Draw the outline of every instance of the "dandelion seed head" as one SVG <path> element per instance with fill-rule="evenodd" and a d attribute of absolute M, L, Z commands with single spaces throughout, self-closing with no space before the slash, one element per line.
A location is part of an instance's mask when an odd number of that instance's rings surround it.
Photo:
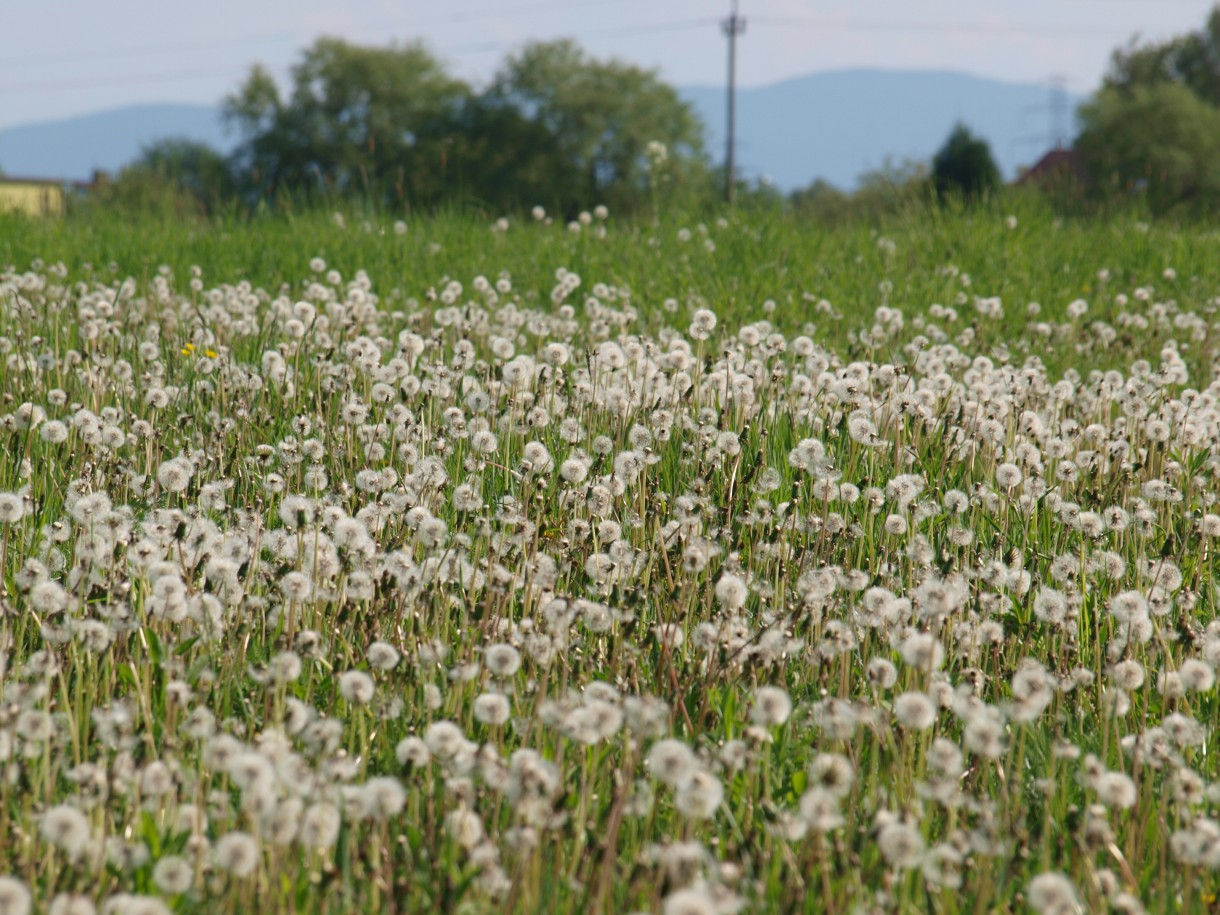
<path fill-rule="evenodd" d="M 87 896 L 79 894 L 60 893 L 53 896 L 47 907 L 47 915 L 96 915 L 97 909 L 92 899 Z M 0 909 L 7 912 L 11 910 L 1 908 Z"/>
<path fill-rule="evenodd" d="M 726 571 L 717 582 L 715 590 L 716 599 L 722 608 L 729 610 L 739 609 L 744 606 L 749 595 L 749 589 L 744 579 L 738 575 Z"/>
<path fill-rule="evenodd" d="M 764 726 L 776 726 L 784 724 L 792 712 L 792 701 L 787 691 L 779 687 L 763 686 L 755 690 L 751 710 L 751 718 L 757 724 Z"/>
<path fill-rule="evenodd" d="M 371 701 L 375 692 L 375 685 L 373 679 L 366 672 L 358 670 L 351 670 L 339 674 L 337 682 L 340 695 L 348 702 L 359 705 L 364 705 Z"/>
<path fill-rule="evenodd" d="M 161 892 L 167 895 L 178 895 L 186 892 L 192 885 L 194 881 L 194 867 L 184 858 L 177 855 L 167 855 L 158 859 L 153 869 L 153 881 Z"/>
<path fill-rule="evenodd" d="M 22 519 L 25 513 L 25 505 L 23 497 L 19 493 L 0 492 L 0 524 L 14 524 Z"/>
<path fill-rule="evenodd" d="M 1074 885 L 1063 874 L 1056 872 L 1045 872 L 1033 878 L 1027 886 L 1027 896 L 1030 906 L 1042 915 L 1073 915 L 1081 910 Z"/>
<path fill-rule="evenodd" d="M 901 652 L 904 662 L 912 667 L 923 670 L 931 670 L 938 669 L 943 663 L 945 654 L 943 645 L 932 633 L 916 631 L 908 635 L 901 645 Z"/>
<path fill-rule="evenodd" d="M 936 708 L 933 702 L 926 694 L 918 692 L 906 692 L 896 697 L 893 706 L 895 719 L 905 728 L 915 730 L 926 730 L 934 724 L 936 719 Z"/>
<path fill-rule="evenodd" d="M 260 862 L 261 855 L 256 839 L 248 833 L 237 831 L 223 834 L 216 842 L 213 853 L 214 861 L 218 868 L 240 878 L 247 877 L 254 873 Z"/>
<path fill-rule="evenodd" d="M 506 678 L 513 676 L 520 667 L 521 661 L 520 651 L 510 645 L 502 643 L 490 646 L 484 651 L 484 662 L 489 672 L 497 677 Z"/>
<path fill-rule="evenodd" d="M 654 777 L 672 786 L 676 786 L 686 781 L 697 768 L 697 760 L 694 754 L 686 744 L 676 739 L 662 739 L 653 744 L 647 756 L 648 768 Z"/>
<path fill-rule="evenodd" d="M 480 695 L 474 700 L 472 709 L 476 720 L 491 726 L 501 726 L 507 722 L 511 712 L 510 703 L 505 695 L 497 693 L 485 693 Z"/>
<path fill-rule="evenodd" d="M 877 845 L 887 863 L 898 869 L 907 869 L 920 866 L 925 848 L 923 837 L 915 826 L 904 821 L 896 820 L 883 824 L 878 831 Z"/>
<path fill-rule="evenodd" d="M 49 842 L 63 851 L 70 860 L 75 861 L 81 857 L 89 846 L 92 836 L 91 829 L 86 815 L 75 807 L 65 804 L 50 807 L 43 815 L 40 825 L 40 833 Z"/>

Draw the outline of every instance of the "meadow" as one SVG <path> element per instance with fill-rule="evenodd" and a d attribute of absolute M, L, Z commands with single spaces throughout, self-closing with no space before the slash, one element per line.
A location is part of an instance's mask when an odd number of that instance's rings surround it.
<path fill-rule="evenodd" d="M 870 225 L 822 229 L 764 212 L 624 221 L 599 209 L 574 220 L 443 215 L 417 220 L 323 212 L 192 224 L 105 216 L 40 223 L 0 215 L 0 915 L 195 912 L 603 912 L 722 915 L 740 912 L 1209 912 L 1220 888 L 1220 769 L 1216 758 L 1220 432 L 1220 233 L 1124 217 L 1076 222 L 1015 198 L 970 210 L 918 208 Z"/>

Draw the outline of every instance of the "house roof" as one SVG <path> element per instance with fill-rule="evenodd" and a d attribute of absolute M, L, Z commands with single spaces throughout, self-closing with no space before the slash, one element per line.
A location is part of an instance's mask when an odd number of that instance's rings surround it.
<path fill-rule="evenodd" d="M 83 190 L 89 189 L 95 186 L 99 179 L 99 174 L 95 173 L 94 177 L 87 181 L 57 178 L 45 178 L 0 174 L 0 185 L 30 185 L 63 188 L 70 187 Z"/>
<path fill-rule="evenodd" d="M 1038 183 L 1053 178 L 1067 175 L 1077 179 L 1084 178 L 1084 167 L 1078 152 L 1073 149 L 1056 148 L 1047 152 L 1018 178 L 1016 184 Z"/>

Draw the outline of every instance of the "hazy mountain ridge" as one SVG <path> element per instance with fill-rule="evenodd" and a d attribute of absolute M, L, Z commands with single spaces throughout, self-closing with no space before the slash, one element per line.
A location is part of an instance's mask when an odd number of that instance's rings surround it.
<path fill-rule="evenodd" d="M 167 103 L 129 106 L 62 120 L 26 124 L 0 129 L 0 168 L 5 176 L 86 180 L 95 168 L 112 173 L 139 156 L 144 146 L 169 137 L 183 137 L 202 142 L 226 151 L 232 148 L 234 140 L 226 134 L 218 106 Z"/>
<path fill-rule="evenodd" d="M 948 71 L 892 71 L 859 69 L 818 73 L 757 88 L 739 89 L 737 97 L 737 160 L 742 173 L 754 177 L 766 176 L 786 192 L 808 184 L 818 177 L 845 189 L 853 186 L 862 172 L 880 168 L 888 158 L 897 163 L 905 159 L 930 160 L 959 120 L 987 140 L 1005 178 L 1014 178 L 1019 167 L 1036 161 L 1051 144 L 1048 88 L 1034 84 L 1010 83 Z M 724 87 L 688 87 L 679 91 L 699 112 L 707 126 L 708 147 L 717 161 L 722 160 L 726 120 Z M 1082 99 L 1070 96 L 1065 100 L 1071 113 Z"/>
<path fill-rule="evenodd" d="M 753 178 L 766 177 L 787 192 L 819 178 L 849 189 L 863 171 L 881 167 L 886 160 L 930 159 L 959 119 L 988 140 L 1005 177 L 1013 177 L 1019 166 L 1035 161 L 1049 144 L 1049 90 L 1039 85 L 1010 83 L 955 72 L 860 69 L 817 73 L 760 87 L 739 89 L 737 101 L 738 163 L 742 175 Z M 58 121 L 26 124 L 0 129 L 0 168 L 8 176 L 85 180 L 96 169 L 113 172 L 137 157 L 144 146 L 166 137 L 186 137 L 228 151 L 236 140 L 226 132 L 217 107 L 190 103 L 130 106 Z M 680 95 L 691 103 L 707 125 L 708 151 L 716 162 L 724 156 L 725 94 L 724 87 L 679 87 Z M 1070 111 L 1081 99 L 1068 97 Z"/>

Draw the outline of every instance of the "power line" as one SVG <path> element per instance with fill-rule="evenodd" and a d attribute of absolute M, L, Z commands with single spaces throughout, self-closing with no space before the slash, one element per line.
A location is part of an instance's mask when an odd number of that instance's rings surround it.
<path fill-rule="evenodd" d="M 1026 25 L 1011 26 L 982 23 L 929 22 L 913 20 L 846 20 L 827 17 L 780 17 L 754 16 L 756 22 L 765 24 L 853 31 L 949 31 L 991 33 L 1088 35 L 1110 36 L 1130 33 L 1131 29 Z M 355 23 L 351 28 L 401 28 L 420 29 L 480 22 L 514 20 L 532 13 L 561 13 L 590 8 L 645 2 L 645 0 L 536 0 L 511 6 L 500 5 L 453 11 L 442 16 L 421 19 L 387 18 Z M 112 47 L 47 55 L 6 56 L 0 63 L 0 68 L 91 60 L 114 59 L 137 55 L 239 47 L 262 41 L 312 34 L 314 29 L 292 28 L 257 33 L 236 38 Z M 1080 3 L 1096 2 L 1165 3 L 1171 0 L 1075 0 Z M 1184 5 L 1198 0 L 1177 0 Z"/>
<path fill-rule="evenodd" d="M 231 38 L 207 41 L 133 46 L 118 49 L 110 48 L 90 52 L 50 55 L 38 55 L 23 57 L 7 57 L 0 63 L 0 67 L 18 67 L 25 68 L 33 64 L 56 64 L 81 61 L 108 60 L 159 53 L 171 53 L 176 54 L 187 51 L 215 50 L 254 44 L 271 39 L 286 38 L 308 33 L 306 29 L 295 29 L 254 34 L 235 39 Z"/>
<path fill-rule="evenodd" d="M 1109 36 L 1131 34 L 1129 29 L 1081 27 L 1059 27 L 1018 24 L 1006 25 L 983 23 L 962 23 L 943 21 L 840 19 L 830 18 L 807 18 L 756 16 L 755 21 L 762 24 L 812 28 L 827 30 L 880 31 L 962 32 L 987 34 Z"/>
<path fill-rule="evenodd" d="M 873 31 L 963 32 L 991 34 L 1113 36 L 1130 34 L 1130 29 L 1028 25 L 1007 25 L 909 20 L 843 19 L 828 17 L 780 17 L 763 15 L 753 17 L 758 24 L 829 30 Z M 92 60 L 108 60 L 140 55 L 235 48 L 269 40 L 297 37 L 313 33 L 310 29 L 294 28 L 258 33 L 241 37 L 201 41 L 152 44 L 50 55 L 5 56 L 0 62 L 0 68 Z M 355 23 L 354 29 L 403 27 L 421 29 L 475 22 L 501 21 L 539 12 L 566 12 L 578 9 L 638 2 L 643 0 L 540 0 L 509 7 L 502 6 L 471 9 L 423 20 L 385 19 Z M 581 36 L 589 38 L 638 35 L 706 24 L 715 20 L 691 19 L 670 25 L 629 27 Z M 520 43 L 499 41 L 459 47 L 449 53 L 457 53 L 499 50 Z"/>
<path fill-rule="evenodd" d="M 73 90 L 85 88 L 131 85 L 140 85 L 153 82 L 184 81 L 236 74 L 238 68 L 234 67 L 169 71 L 112 77 L 88 78 L 51 82 L 19 83 L 0 84 L 0 92 L 14 92 L 31 93 Z M 241 72 L 247 72 L 250 68 L 244 65 Z M 278 66 L 264 69 L 286 69 Z"/>
<path fill-rule="evenodd" d="M 1003 35 L 1058 35 L 1103 36 L 1128 35 L 1130 30 L 1112 28 L 1066 27 L 915 20 L 847 19 L 824 17 L 780 17 L 763 15 L 751 17 L 756 24 L 821 30 L 955 32 Z M 157 81 L 181 81 L 217 77 L 248 71 L 249 65 L 238 67 L 175 70 L 93 78 L 0 84 L 0 91 L 32 93 L 62 91 L 102 86 L 137 85 Z M 516 17 L 524 13 L 572 9 L 578 7 L 609 6 L 637 0 L 540 0 L 511 7 L 483 8 L 456 12 L 431 20 L 417 21 L 413 25 L 420 28 L 446 24 Z M 716 24 L 718 20 L 710 16 L 598 30 L 570 36 L 583 41 L 615 37 L 632 37 L 701 28 Z M 157 51 L 179 51 L 246 44 L 271 38 L 299 35 L 307 30 L 281 30 L 234 40 L 134 47 L 74 56 L 70 59 L 117 57 Z M 458 55 L 487 53 L 512 49 L 525 44 L 523 40 L 497 40 L 437 49 L 439 54 Z M 745 20 L 737 14 L 735 5 L 729 20 L 719 20 L 730 39 L 730 58 L 735 57 L 735 35 L 744 30 Z M 27 58 L 5 58 L 0 66 L 28 64 L 37 61 L 52 62 L 55 58 Z M 728 22 L 739 23 L 734 34 L 729 34 Z M 731 172 L 732 154 L 729 150 L 726 164 Z M 365 22 L 354 27 L 366 28 L 376 24 Z M 380 24 L 386 26 L 391 22 L 384 19 Z M 287 65 L 273 69 L 287 70 Z"/>
<path fill-rule="evenodd" d="M 1149 6 L 1160 6 L 1171 3 L 1182 5 L 1192 5 L 1200 7 L 1205 14 L 1213 4 L 1210 0 L 1205 4 L 1201 4 L 1199 0 L 1073 0 L 1073 2 L 1080 3 L 1087 3 L 1091 2 L 1101 4 L 1110 5 L 1119 3 L 1136 4 L 1145 4 Z"/>
<path fill-rule="evenodd" d="M 179 81 L 234 75 L 249 72 L 250 64 L 238 67 L 212 68 L 192 70 L 176 70 L 96 78 L 84 78 L 69 80 L 0 84 L 0 92 L 13 92 L 32 93 L 62 91 L 104 86 L 137 85 L 154 82 Z M 630 37 L 709 27 L 716 24 L 716 18 L 706 17 L 587 32 L 573 37 L 585 41 L 611 37 Z M 519 47 L 526 42 L 518 40 L 503 40 L 458 46 L 441 52 L 455 55 L 484 53 L 507 50 Z M 286 72 L 288 66 L 268 68 Z"/>
<path fill-rule="evenodd" d="M 151 44 L 68 53 L 19 57 L 6 56 L 0 63 L 0 68 L 43 63 L 61 63 L 82 60 L 102 60 L 157 53 L 178 53 L 183 51 L 212 50 L 243 46 L 263 41 L 325 33 L 306 28 L 293 28 L 256 33 L 240 37 L 200 41 Z M 541 12 L 566 12 L 580 9 L 645 2 L 642 0 L 540 0 L 508 7 L 504 5 L 452 12 L 443 16 L 421 19 L 387 19 L 369 20 L 353 24 L 352 30 L 375 28 L 399 28 L 420 29 L 451 25 L 519 19 L 523 15 Z"/>
<path fill-rule="evenodd" d="M 714 25 L 718 20 L 710 17 L 688 19 L 635 27 L 627 27 L 588 32 L 570 37 L 583 41 L 612 37 L 630 37 L 686 30 Z M 442 53 L 458 54 L 467 53 L 477 53 L 506 50 L 518 47 L 528 42 L 521 40 L 502 40 L 498 41 L 478 43 L 452 48 L 447 51 L 442 49 Z"/>

